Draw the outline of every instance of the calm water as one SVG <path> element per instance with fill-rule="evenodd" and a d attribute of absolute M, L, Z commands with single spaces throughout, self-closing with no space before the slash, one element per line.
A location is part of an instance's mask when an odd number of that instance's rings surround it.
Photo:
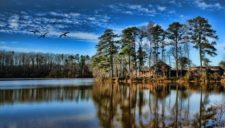
<path fill-rule="evenodd" d="M 0 128 L 90 128 L 101 127 L 106 128 L 115 127 L 117 128 L 122 127 L 126 128 L 139 127 L 185 127 L 201 127 L 212 126 L 216 124 L 223 126 L 225 121 L 224 116 L 220 114 L 219 109 L 214 109 L 210 107 L 224 105 L 225 101 L 225 97 L 224 86 L 217 84 L 206 85 L 203 87 L 199 87 L 195 85 L 179 85 L 179 87 L 175 85 L 164 85 L 160 84 L 156 85 L 149 84 L 129 85 L 120 85 L 105 83 L 95 83 L 93 79 L 55 79 L 51 80 L 27 80 L 5 81 L 0 81 Z"/>

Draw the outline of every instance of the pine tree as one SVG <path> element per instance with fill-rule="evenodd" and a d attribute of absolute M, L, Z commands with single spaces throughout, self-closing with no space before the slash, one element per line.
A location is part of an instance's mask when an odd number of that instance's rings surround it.
<path fill-rule="evenodd" d="M 159 25 L 155 25 L 149 28 L 149 33 L 151 33 L 152 48 L 153 52 L 152 51 L 154 58 L 154 64 L 158 63 L 159 59 L 159 53 L 160 55 L 159 48 L 160 44 L 163 40 L 164 42 L 165 37 L 165 33 L 161 26 Z"/>
<path fill-rule="evenodd" d="M 180 45 L 183 41 L 184 35 L 185 34 L 184 25 L 179 23 L 180 22 L 175 22 L 171 24 L 170 24 L 168 29 L 167 30 L 167 38 L 171 40 L 172 42 L 173 47 L 174 51 L 175 62 L 176 66 L 176 76 L 178 79 L 179 75 L 178 72 L 179 54 L 178 55 L 179 51 L 179 43 Z"/>
<path fill-rule="evenodd" d="M 144 65 L 146 56 L 146 52 L 143 50 L 143 46 L 142 42 L 143 44 L 143 39 L 147 37 L 147 33 L 143 31 L 140 29 L 138 31 L 137 37 L 138 35 L 138 48 L 137 52 L 138 66 L 138 70 L 140 71 Z"/>
<path fill-rule="evenodd" d="M 188 20 L 188 24 L 189 30 L 188 34 L 189 34 L 191 40 L 190 40 L 193 44 L 194 42 L 194 48 L 198 49 L 199 51 L 200 69 L 202 73 L 202 66 L 204 61 L 209 61 L 209 58 L 208 60 L 207 55 L 211 56 L 215 56 L 216 54 L 216 48 L 214 47 L 216 43 L 216 42 L 212 40 L 214 40 L 218 39 L 217 34 L 216 36 L 216 31 L 212 29 L 212 27 L 208 22 L 208 20 L 202 17 L 199 16 L 193 19 Z"/>
<path fill-rule="evenodd" d="M 137 67 L 136 56 L 136 50 L 135 52 L 136 43 L 135 45 L 136 39 L 138 28 L 134 27 L 130 27 L 128 28 L 127 28 L 122 31 L 121 40 L 121 54 L 128 56 L 128 70 L 129 68 L 128 72 L 130 73 L 131 71 L 131 67 L 132 65 L 135 69 Z"/>
<path fill-rule="evenodd" d="M 113 30 L 109 29 L 106 29 L 103 34 L 99 38 L 99 42 L 97 46 L 96 45 L 97 51 L 97 53 L 94 58 L 95 58 L 93 64 L 94 62 L 94 66 L 98 66 L 101 70 L 102 69 L 107 72 L 111 71 L 111 77 L 115 76 L 114 75 L 114 66 L 113 68 L 114 62 L 114 55 L 118 52 L 117 50 L 118 46 L 117 45 L 117 41 L 114 39 L 118 36 L 115 34 L 114 34 Z"/>

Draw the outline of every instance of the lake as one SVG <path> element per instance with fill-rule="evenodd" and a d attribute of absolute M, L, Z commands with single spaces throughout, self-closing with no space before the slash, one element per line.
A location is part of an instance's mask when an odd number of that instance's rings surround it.
<path fill-rule="evenodd" d="M 0 128 L 96 128 L 100 127 L 104 128 L 117 127 L 115 128 L 150 127 L 193 127 L 224 126 L 225 98 L 224 86 L 220 84 L 209 84 L 200 86 L 193 84 L 178 85 L 176 84 L 121 84 L 99 83 L 96 82 L 92 79 L 47 79 L 43 80 L 24 80 L 0 81 Z"/>

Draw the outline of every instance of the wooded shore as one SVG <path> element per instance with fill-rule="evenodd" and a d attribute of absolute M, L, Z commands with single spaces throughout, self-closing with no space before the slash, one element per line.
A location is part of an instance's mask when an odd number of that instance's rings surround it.
<path fill-rule="evenodd" d="M 156 84 L 161 83 L 166 84 L 173 83 L 182 84 L 193 83 L 197 84 L 214 83 L 220 83 L 224 85 L 225 85 L 225 78 L 217 80 L 202 80 L 198 79 L 194 80 L 181 79 L 169 78 L 171 79 L 167 78 L 158 78 L 156 79 L 152 78 L 148 78 L 142 77 L 136 78 L 122 79 L 118 78 L 114 77 L 116 78 L 108 78 L 102 79 L 96 78 L 96 81 L 101 81 L 108 82 L 119 83 L 138 84 L 151 83 Z"/>

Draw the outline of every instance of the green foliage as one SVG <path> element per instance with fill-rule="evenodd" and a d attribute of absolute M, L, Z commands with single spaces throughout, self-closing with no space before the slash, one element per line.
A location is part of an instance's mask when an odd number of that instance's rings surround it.
<path fill-rule="evenodd" d="M 138 32 L 138 28 L 134 27 L 131 27 L 127 28 L 122 31 L 121 40 L 121 54 L 126 55 L 133 57 L 133 61 L 134 60 L 136 59 L 135 54 L 135 46 L 136 36 Z"/>
<path fill-rule="evenodd" d="M 179 63 L 179 65 L 181 68 L 182 69 L 188 68 L 187 67 L 190 62 L 190 60 L 186 57 L 179 57 L 178 61 Z"/>
<path fill-rule="evenodd" d="M 118 47 L 117 44 L 118 42 L 114 39 L 118 36 L 112 32 L 114 31 L 110 29 L 106 29 L 104 33 L 99 38 L 99 42 L 97 46 L 96 45 L 97 50 L 97 54 L 94 56 L 93 65 L 99 67 L 97 68 L 102 69 L 106 72 L 112 71 L 111 72 L 111 77 L 113 77 L 114 73 L 113 74 L 114 68 L 113 69 L 114 60 L 114 56 L 118 51 L 117 52 Z"/>
<path fill-rule="evenodd" d="M 120 43 L 121 41 L 121 52 L 120 54 L 128 57 L 128 68 L 129 70 L 127 71 L 131 72 L 131 67 L 133 67 L 137 68 L 137 62 L 136 64 L 137 57 L 135 49 L 136 47 L 136 41 L 139 30 L 138 28 L 134 27 L 130 27 L 128 28 L 127 28 L 122 31 L 121 39 Z"/>
<path fill-rule="evenodd" d="M 154 64 L 156 64 L 158 62 L 159 58 L 159 54 L 160 54 L 159 50 L 160 44 L 162 44 L 165 38 L 165 32 L 160 25 L 154 25 L 150 27 L 149 30 L 148 30 L 151 36 L 152 46 L 153 49 L 152 50 L 153 55 L 154 59 Z"/>
<path fill-rule="evenodd" d="M 138 29 L 137 32 L 138 44 L 137 57 L 138 61 L 137 59 L 138 63 L 138 69 L 141 70 L 144 65 L 146 57 L 147 57 L 147 53 L 146 52 L 143 48 L 143 43 L 142 45 L 143 39 L 147 37 L 147 33 L 140 29 Z"/>
<path fill-rule="evenodd" d="M 171 44 L 173 45 L 174 53 L 174 55 L 176 63 L 176 75 L 178 78 L 178 71 L 179 57 L 178 52 L 179 54 L 179 46 L 182 42 L 183 44 L 185 32 L 184 25 L 179 23 L 180 22 L 175 22 L 171 24 L 170 24 L 168 29 L 167 30 L 167 38 L 171 40 L 172 42 Z"/>
<path fill-rule="evenodd" d="M 188 31 L 190 41 L 194 43 L 194 48 L 199 49 L 200 63 L 202 67 L 202 63 L 205 62 L 205 63 L 209 62 L 206 55 L 213 56 L 217 55 L 216 54 L 216 48 L 214 47 L 216 43 L 215 41 L 211 41 L 219 38 L 216 35 L 216 31 L 212 29 L 212 27 L 208 22 L 208 20 L 202 17 L 199 16 L 193 19 L 188 20 L 189 32 Z"/>

